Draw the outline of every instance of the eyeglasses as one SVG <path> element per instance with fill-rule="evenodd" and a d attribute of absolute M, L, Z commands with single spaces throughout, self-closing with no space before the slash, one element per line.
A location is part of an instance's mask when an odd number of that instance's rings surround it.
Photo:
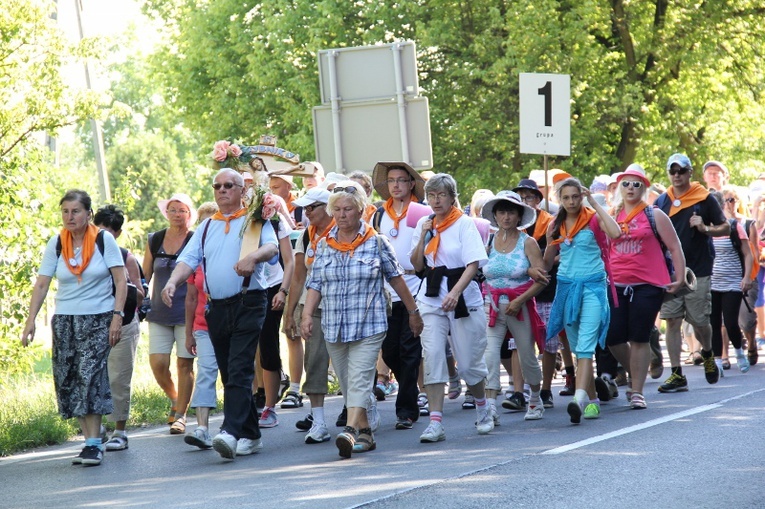
<path fill-rule="evenodd" d="M 644 184 L 640 181 L 622 181 L 621 183 L 622 187 L 627 188 L 632 187 L 636 189 L 638 189 Z"/>
<path fill-rule="evenodd" d="M 399 178 L 395 179 L 391 178 L 386 181 L 388 185 L 400 184 L 402 185 L 410 183 L 413 180 L 404 178 Z"/>
<path fill-rule="evenodd" d="M 538 199 L 538 197 L 534 195 L 529 195 L 525 196 L 522 196 L 521 199 L 526 203 L 535 203 Z"/>
<path fill-rule="evenodd" d="M 212 186 L 215 191 L 222 189 L 220 188 L 222 187 L 228 190 L 229 190 L 235 187 L 242 187 L 242 186 L 231 182 L 227 182 L 222 184 L 220 183 L 214 183 Z"/>
<path fill-rule="evenodd" d="M 444 192 L 441 192 L 437 193 L 428 193 L 427 195 L 427 199 L 429 202 L 433 202 L 447 199 L 449 196 L 449 194 Z"/>
<path fill-rule="evenodd" d="M 333 193 L 337 193 L 344 192 L 351 194 L 357 193 L 358 189 L 356 187 L 350 186 L 346 186 L 348 187 L 336 187 L 333 189 Z"/>
<path fill-rule="evenodd" d="M 189 213 L 189 211 L 185 209 L 167 209 L 167 213 L 170 214 L 182 214 L 184 215 Z"/>
<path fill-rule="evenodd" d="M 304 209 L 306 212 L 310 213 L 317 208 L 323 206 L 327 205 L 326 204 L 318 202 L 313 204 L 305 206 Z"/>
<path fill-rule="evenodd" d="M 737 202 L 737 198 L 731 197 L 727 198 L 725 200 L 726 203 L 735 203 Z"/>
<path fill-rule="evenodd" d="M 668 173 L 672 176 L 679 175 L 683 175 L 691 171 L 691 169 L 687 167 L 681 167 L 683 168 L 676 169 L 672 168 L 668 170 Z"/>

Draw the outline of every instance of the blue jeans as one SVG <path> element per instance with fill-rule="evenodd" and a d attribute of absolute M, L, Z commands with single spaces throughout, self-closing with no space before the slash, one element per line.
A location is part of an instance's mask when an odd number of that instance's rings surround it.
<path fill-rule="evenodd" d="M 226 299 L 212 301 L 207 318 L 209 332 L 224 388 L 224 419 L 221 429 L 237 438 L 259 439 L 261 435 L 258 425 L 258 417 L 252 387 L 254 376 L 254 361 L 259 336 L 265 319 L 267 304 L 266 290 L 251 290 L 247 294 Z"/>

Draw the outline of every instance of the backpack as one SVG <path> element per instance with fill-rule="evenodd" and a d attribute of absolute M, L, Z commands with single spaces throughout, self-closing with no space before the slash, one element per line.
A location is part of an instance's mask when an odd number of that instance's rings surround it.
<path fill-rule="evenodd" d="M 123 325 L 127 325 L 133 321 L 137 310 L 137 287 L 131 283 L 126 270 L 127 288 L 127 293 L 123 311 L 124 315 L 123 320 Z M 105 252 L 104 239 L 104 230 L 99 230 L 96 239 L 96 245 L 103 258 Z M 56 257 L 59 258 L 62 251 L 62 246 L 60 236 L 57 238 L 56 251 Z M 126 248 L 120 248 L 121 253 L 123 260 L 123 264 L 126 263 L 128 252 Z M 116 288 L 112 277 L 112 296 L 116 296 Z"/>
<path fill-rule="evenodd" d="M 738 230 L 738 222 L 734 217 L 728 220 L 731 230 L 729 236 L 731 242 L 734 247 L 738 256 L 740 262 L 741 268 L 742 278 L 744 275 L 745 265 L 743 252 L 742 251 L 742 240 L 739 235 Z"/>
<path fill-rule="evenodd" d="M 154 259 L 159 258 L 167 258 L 175 261 L 193 235 L 193 231 L 188 232 L 181 247 L 175 254 L 159 253 L 165 237 L 166 229 L 164 229 L 153 233 L 149 234 L 149 249 Z"/>
<path fill-rule="evenodd" d="M 653 233 L 659 244 L 664 257 L 668 272 L 671 280 L 675 271 L 671 255 L 667 247 L 662 240 L 658 232 L 655 220 L 654 212 L 652 206 L 647 206 L 644 210 L 647 217 Z"/>

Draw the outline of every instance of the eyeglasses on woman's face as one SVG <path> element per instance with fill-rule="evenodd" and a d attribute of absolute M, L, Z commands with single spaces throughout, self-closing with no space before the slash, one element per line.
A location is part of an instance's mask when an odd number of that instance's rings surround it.
<path fill-rule="evenodd" d="M 735 203 L 737 202 L 737 198 L 733 197 L 729 197 L 725 199 L 726 204 L 727 203 Z"/>
<path fill-rule="evenodd" d="M 427 194 L 427 198 L 428 202 L 434 202 L 448 199 L 449 198 L 449 194 L 445 192 L 433 193 L 432 192 Z"/>

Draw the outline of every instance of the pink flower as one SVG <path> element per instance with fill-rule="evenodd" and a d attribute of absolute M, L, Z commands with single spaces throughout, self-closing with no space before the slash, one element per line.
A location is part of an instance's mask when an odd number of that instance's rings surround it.
<path fill-rule="evenodd" d="M 279 206 L 279 202 L 272 193 L 267 193 L 263 196 L 262 203 L 262 213 L 261 215 L 264 220 L 270 220 L 277 213 Z"/>
<path fill-rule="evenodd" d="M 237 158 L 241 156 L 242 152 L 242 151 L 238 145 L 231 145 L 229 151 L 230 155 Z"/>
<path fill-rule="evenodd" d="M 264 205 L 262 209 L 262 213 L 261 215 L 263 220 L 268 220 L 272 219 L 275 215 L 277 211 L 277 207 L 269 207 Z"/>
<path fill-rule="evenodd" d="M 214 143 L 213 157 L 216 161 L 221 162 L 227 160 L 229 148 L 231 144 L 228 141 L 222 140 Z"/>

